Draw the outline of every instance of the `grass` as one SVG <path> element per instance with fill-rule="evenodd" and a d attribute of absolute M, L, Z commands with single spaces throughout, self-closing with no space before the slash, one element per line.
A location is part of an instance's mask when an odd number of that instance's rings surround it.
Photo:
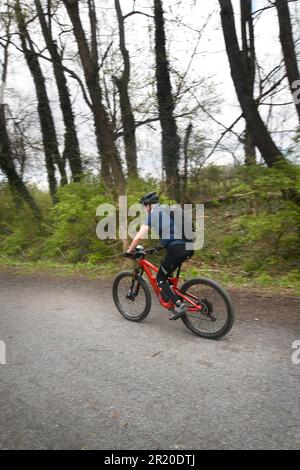
<path fill-rule="evenodd" d="M 214 279 L 225 287 L 230 288 L 241 288 L 253 290 L 260 290 L 260 292 L 280 293 L 290 295 L 300 296 L 300 275 L 299 271 L 292 271 L 287 274 L 280 276 L 272 276 L 267 273 L 260 273 L 259 275 L 255 276 L 243 271 L 233 270 L 229 267 L 202 263 L 200 264 L 195 264 L 185 269 L 184 277 L 189 278 L 191 277 L 202 276 Z"/>
<path fill-rule="evenodd" d="M 214 279 L 225 287 L 230 288 L 258 290 L 262 293 L 280 294 L 300 296 L 300 276 L 299 271 L 295 270 L 281 276 L 272 276 L 267 273 L 261 273 L 255 277 L 245 272 L 228 267 L 210 263 L 210 264 L 194 260 L 184 265 L 181 276 L 183 281 L 193 277 L 201 276 Z M 61 263 L 50 261 L 24 261 L 19 259 L 0 256 L 0 266 L 4 269 L 11 269 L 20 274 L 45 274 L 65 277 L 82 276 L 92 279 L 113 279 L 118 272 L 125 270 L 132 269 L 132 262 L 124 260 L 121 257 L 116 260 L 95 265 L 91 263 L 79 263 L 75 264 L 67 263 Z M 158 263 L 158 258 L 153 261 Z"/>
<path fill-rule="evenodd" d="M 102 263 L 101 266 L 92 265 L 91 263 L 79 263 L 75 264 L 67 263 L 61 263 L 50 261 L 23 261 L 19 259 L 11 258 L 0 256 L 0 266 L 5 269 L 13 268 L 15 272 L 22 274 L 40 273 L 44 273 L 56 275 L 64 277 L 76 275 L 83 275 L 91 279 L 112 277 L 120 270 L 116 264 L 110 263 Z"/>

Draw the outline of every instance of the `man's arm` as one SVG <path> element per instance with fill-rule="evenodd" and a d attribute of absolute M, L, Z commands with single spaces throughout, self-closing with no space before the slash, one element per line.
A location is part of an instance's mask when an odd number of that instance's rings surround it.
<path fill-rule="evenodd" d="M 144 224 L 142 224 L 139 231 L 134 238 L 127 251 L 127 253 L 132 253 L 133 251 L 140 242 L 145 236 L 147 233 L 149 229 L 149 226 Z"/>

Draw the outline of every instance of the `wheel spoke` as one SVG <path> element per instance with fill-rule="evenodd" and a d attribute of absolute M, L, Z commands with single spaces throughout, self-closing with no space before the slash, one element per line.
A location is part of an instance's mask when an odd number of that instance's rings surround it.
<path fill-rule="evenodd" d="M 135 319 L 139 317 L 143 312 L 146 306 L 146 297 L 144 289 L 141 283 L 138 294 L 133 300 L 126 297 L 128 293 L 132 282 L 132 277 L 126 276 L 120 280 L 118 287 L 118 300 L 120 307 L 123 311 L 125 315 L 131 319 Z M 135 292 L 136 290 L 136 283 L 132 291 Z"/>
<path fill-rule="evenodd" d="M 184 323 L 194 332 L 201 336 L 214 337 L 222 336 L 223 332 L 232 326 L 233 313 L 233 309 L 227 296 L 224 290 L 212 281 L 196 279 L 188 285 L 187 290 L 183 290 L 184 294 L 192 299 L 194 303 L 201 305 L 201 311 L 197 312 L 188 312 L 183 318 Z M 186 303 L 188 308 L 189 303 Z"/>

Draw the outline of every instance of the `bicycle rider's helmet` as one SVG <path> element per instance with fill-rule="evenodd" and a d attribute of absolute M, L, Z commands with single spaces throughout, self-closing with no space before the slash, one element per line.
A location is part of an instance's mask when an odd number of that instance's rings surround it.
<path fill-rule="evenodd" d="M 140 204 L 144 205 L 151 204 L 155 204 L 159 202 L 159 198 L 156 192 L 151 192 L 143 196 L 140 200 Z"/>

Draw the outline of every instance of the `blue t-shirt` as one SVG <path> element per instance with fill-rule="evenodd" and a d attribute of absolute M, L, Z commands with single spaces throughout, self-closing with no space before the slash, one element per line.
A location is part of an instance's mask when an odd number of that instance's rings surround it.
<path fill-rule="evenodd" d="M 151 212 L 147 214 L 146 218 L 144 223 L 151 228 L 153 228 L 160 238 L 160 242 L 163 247 L 167 247 L 171 244 L 181 244 L 187 242 L 183 235 L 182 218 L 180 214 L 180 218 L 176 219 L 176 216 L 171 216 L 170 210 L 168 206 L 164 207 L 160 205 L 155 205 Z"/>

